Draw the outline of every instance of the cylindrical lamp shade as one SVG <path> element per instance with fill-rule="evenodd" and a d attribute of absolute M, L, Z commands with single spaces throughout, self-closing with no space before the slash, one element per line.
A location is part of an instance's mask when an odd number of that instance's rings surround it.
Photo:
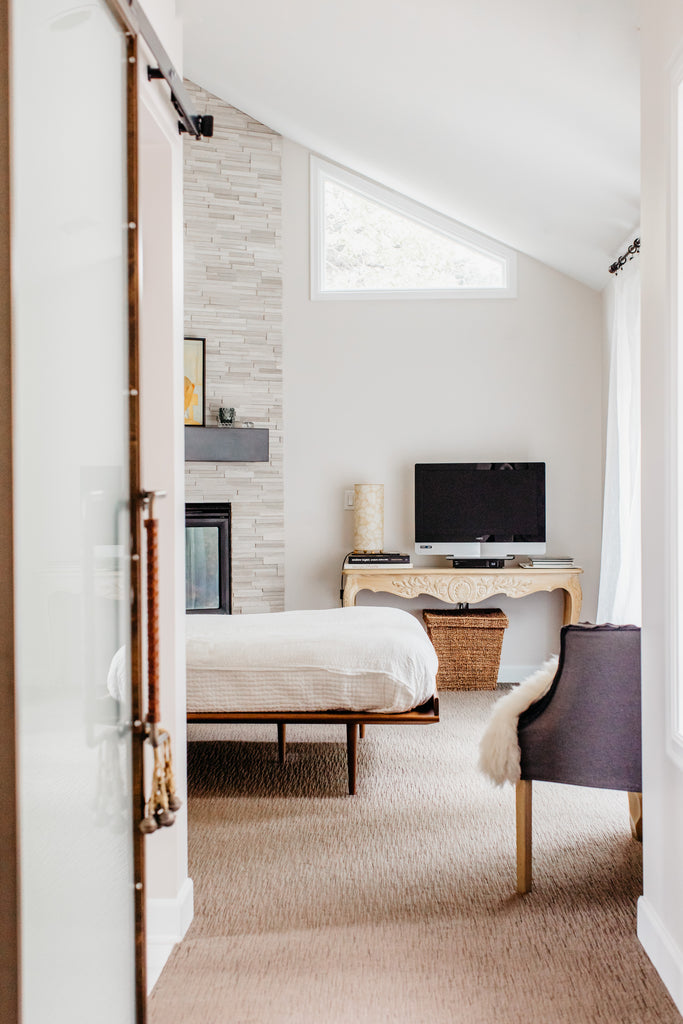
<path fill-rule="evenodd" d="M 384 484 L 355 484 L 354 489 L 355 498 L 354 511 L 354 530 L 353 541 L 354 551 L 360 553 L 373 553 L 382 551 L 384 542 Z"/>

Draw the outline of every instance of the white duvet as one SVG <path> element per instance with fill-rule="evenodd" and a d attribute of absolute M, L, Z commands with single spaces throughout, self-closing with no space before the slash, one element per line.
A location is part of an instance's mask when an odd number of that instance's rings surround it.
<path fill-rule="evenodd" d="M 283 712 L 341 710 L 397 713 L 409 710 L 425 702 L 436 690 L 437 655 L 424 629 L 412 614 L 398 609 L 377 607 L 351 607 L 338 609 L 240 615 L 187 615 L 187 707 L 190 712 L 213 711 Z"/>

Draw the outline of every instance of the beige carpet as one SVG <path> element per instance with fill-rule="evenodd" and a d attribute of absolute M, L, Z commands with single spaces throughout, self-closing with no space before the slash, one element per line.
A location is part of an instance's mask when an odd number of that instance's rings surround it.
<path fill-rule="evenodd" d="M 682 1020 L 636 938 L 636 901 L 641 889 L 641 847 L 630 838 L 626 795 L 536 783 L 534 793 L 534 891 L 524 898 L 515 894 L 514 795 L 511 787 L 496 791 L 476 770 L 477 744 L 496 694 L 444 692 L 441 696 L 442 720 L 438 726 L 370 727 L 358 750 L 358 796 L 347 797 L 344 727 L 289 727 L 288 763 L 278 766 L 274 727 L 224 727 L 239 743 L 195 742 L 190 745 L 190 873 L 195 883 L 195 919 L 184 942 L 176 948 L 150 998 L 149 1024 L 457 1024 L 672 1023 Z M 195 727 L 194 735 L 217 736 L 215 727 Z"/>

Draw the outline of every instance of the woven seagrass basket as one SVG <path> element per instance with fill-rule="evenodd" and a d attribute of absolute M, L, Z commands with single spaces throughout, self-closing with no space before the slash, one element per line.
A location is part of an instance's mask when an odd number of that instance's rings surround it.
<path fill-rule="evenodd" d="M 429 637 L 436 651 L 439 661 L 437 677 L 437 688 L 444 690 L 489 690 L 496 689 L 504 631 L 510 620 L 500 609 L 486 608 L 481 610 L 463 609 L 423 610 L 423 616 Z"/>

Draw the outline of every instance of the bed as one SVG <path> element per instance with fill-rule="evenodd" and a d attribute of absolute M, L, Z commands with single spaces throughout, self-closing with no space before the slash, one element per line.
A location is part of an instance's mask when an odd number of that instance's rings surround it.
<path fill-rule="evenodd" d="M 284 762 L 286 753 L 286 725 L 296 723 L 338 723 L 346 726 L 349 794 L 356 793 L 357 738 L 367 724 L 431 724 L 440 720 L 436 688 L 437 656 L 424 629 L 414 616 L 397 608 L 361 607 L 230 616 L 194 615 L 186 616 L 187 692 L 188 723 L 269 723 L 277 724 L 279 761 Z"/>

